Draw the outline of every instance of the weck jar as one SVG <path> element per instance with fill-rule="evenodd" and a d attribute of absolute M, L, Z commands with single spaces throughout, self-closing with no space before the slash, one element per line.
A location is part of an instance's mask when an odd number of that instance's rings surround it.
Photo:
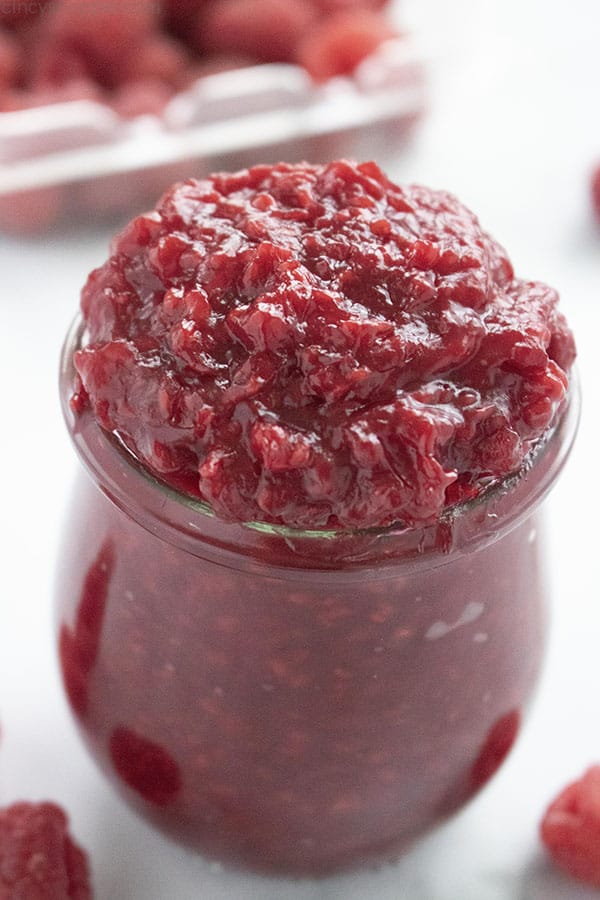
<path fill-rule="evenodd" d="M 100 429 L 90 415 L 75 416 L 69 404 L 74 375 L 72 359 L 83 333 L 78 321 L 65 344 L 62 362 L 62 401 L 68 428 L 83 466 L 73 498 L 58 574 L 57 601 L 60 659 L 66 692 L 81 733 L 94 757 L 128 803 L 172 837 L 210 856 L 259 871 L 312 875 L 393 858 L 420 835 L 463 805 L 495 773 L 515 740 L 539 672 L 546 626 L 546 591 L 537 510 L 567 459 L 576 426 L 578 405 L 575 385 L 559 422 L 519 472 L 425 527 L 329 531 L 303 531 L 257 523 L 238 524 L 221 521 L 203 504 L 163 484 L 142 467 L 117 438 Z"/>
<path fill-rule="evenodd" d="M 108 260 L 90 274 L 81 296 L 81 318 L 67 339 L 62 362 L 62 401 L 69 430 L 85 469 L 74 497 L 58 574 L 58 638 L 64 684 L 79 727 L 94 756 L 128 801 L 167 833 L 205 854 L 259 871 L 313 875 L 394 858 L 417 837 L 456 810 L 492 776 L 514 743 L 539 670 L 544 645 L 545 599 L 537 510 L 568 455 L 577 419 L 574 340 L 551 286 L 517 277 L 505 251 L 454 196 L 425 187 L 394 185 L 375 163 L 340 160 L 322 165 L 280 163 L 186 181 L 169 189 L 152 211 L 133 220 L 112 242 Z"/>

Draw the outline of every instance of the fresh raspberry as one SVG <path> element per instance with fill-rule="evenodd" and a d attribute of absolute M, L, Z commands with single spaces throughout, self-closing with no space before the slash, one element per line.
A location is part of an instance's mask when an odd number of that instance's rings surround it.
<path fill-rule="evenodd" d="M 12 111 L 35 108 L 60 103 L 85 100 L 99 102 L 103 101 L 104 95 L 94 82 L 86 78 L 81 78 L 68 81 L 61 85 L 39 87 L 34 90 L 16 90 L 6 92 L 0 99 L 0 111 Z"/>
<path fill-rule="evenodd" d="M 145 79 L 125 84 L 118 89 L 112 101 L 113 108 L 123 118 L 130 119 L 145 115 L 160 115 L 173 95 L 175 91 L 159 79 Z"/>
<path fill-rule="evenodd" d="M 579 780 L 567 786 L 549 806 L 542 820 L 540 831 L 542 840 L 554 862 L 573 878 L 600 888 L 600 764 L 589 768 Z"/>
<path fill-rule="evenodd" d="M 92 896 L 87 859 L 85 854 L 73 841 L 67 832 L 68 822 L 67 817 L 59 807 L 50 803 L 35 804 L 20 802 L 0 811 L 0 900 L 91 900 Z"/>
<path fill-rule="evenodd" d="M 137 81 L 161 81 L 167 84 L 175 86 L 181 82 L 189 62 L 188 54 L 183 44 L 176 40 L 167 36 L 151 35 L 137 48 L 135 53 L 124 59 L 120 67 L 120 79 L 124 82 L 129 83 Z"/>
<path fill-rule="evenodd" d="M 21 71 L 22 66 L 19 46 L 15 38 L 10 34 L 0 29 L 0 88 L 14 84 L 19 76 Z"/>
<path fill-rule="evenodd" d="M 320 82 L 335 76 L 351 75 L 360 63 L 369 56 L 386 40 L 394 36 L 394 30 L 381 15 L 367 10 L 357 10 L 338 14 L 326 19 L 306 35 L 297 48 L 296 59 L 309 73 L 315 81 Z"/>
<path fill-rule="evenodd" d="M 64 46 L 57 42 L 50 40 L 39 46 L 30 67 L 28 85 L 31 93 L 35 94 L 39 90 L 46 90 L 62 86 L 72 81 L 90 79 L 90 67 L 86 54 L 79 48 L 68 46 Z"/>
<path fill-rule="evenodd" d="M 52 39 L 57 45 L 66 49 L 75 47 L 84 56 L 88 67 L 100 85 L 111 88 L 118 79 L 119 64 L 127 54 L 135 53 L 141 43 L 152 30 L 156 23 L 157 13 L 153 0 L 129 0 L 125 4 L 118 0 L 104 0 L 92 3 L 83 3 L 79 0 L 57 0 L 45 24 L 45 40 Z"/>
<path fill-rule="evenodd" d="M 198 19 L 197 43 L 200 49 L 209 52 L 241 53 L 265 62 L 292 61 L 298 42 L 314 22 L 315 10 L 309 0 L 288 0 L 284 3 L 279 0 L 216 0 Z"/>
<path fill-rule="evenodd" d="M 600 222 L 600 165 L 595 170 L 592 177 L 591 186 L 592 201 L 595 214 Z"/>
<path fill-rule="evenodd" d="M 87 709 L 88 695 L 88 681 L 97 657 L 107 596 L 114 566 L 114 547 L 110 541 L 106 541 L 103 545 L 88 571 L 84 583 L 73 629 L 63 624 L 60 632 L 59 643 L 60 659 L 64 682 L 68 698 L 73 709 L 79 715 L 84 715 Z"/>
<path fill-rule="evenodd" d="M 198 77 L 236 67 L 265 62 L 297 62 L 306 66 L 316 80 L 323 80 L 332 75 L 351 73 L 358 63 L 392 33 L 378 13 L 388 0 L 180 0 L 130 0 L 126 3 L 116 0 L 87 3 L 80 0 L 8 0 L 0 10 L 0 110 L 23 109 L 64 100 L 52 90 L 83 82 L 95 85 L 96 99 L 117 106 L 127 118 L 141 111 L 158 112 L 164 104 L 148 83 L 162 82 L 175 90 L 185 89 Z M 132 82 L 145 82 L 144 89 L 131 89 Z"/>

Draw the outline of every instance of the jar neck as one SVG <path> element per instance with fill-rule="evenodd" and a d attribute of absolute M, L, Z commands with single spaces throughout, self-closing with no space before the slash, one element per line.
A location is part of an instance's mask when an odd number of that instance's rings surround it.
<path fill-rule="evenodd" d="M 336 570 L 351 573 L 377 567 L 378 574 L 397 564 L 414 569 L 439 565 L 492 543 L 517 526 L 534 511 L 550 490 L 568 458 L 576 432 L 579 418 L 579 393 L 577 380 L 572 373 L 570 389 L 558 424 L 535 446 L 524 464 L 517 473 L 488 488 L 476 498 L 449 510 L 435 524 L 417 527 L 395 526 L 379 529 L 344 531 L 303 531 L 260 523 L 227 522 L 216 517 L 206 505 L 167 486 L 145 469 L 115 436 L 104 431 L 95 421 L 90 411 L 75 415 L 70 404 L 75 375 L 73 353 L 82 342 L 83 328 L 78 318 L 68 334 L 61 357 L 60 386 L 63 415 L 76 450 L 87 471 L 101 492 L 126 515 L 155 536 L 191 554 L 234 568 L 245 568 L 258 562 L 268 564 L 269 569 Z"/>

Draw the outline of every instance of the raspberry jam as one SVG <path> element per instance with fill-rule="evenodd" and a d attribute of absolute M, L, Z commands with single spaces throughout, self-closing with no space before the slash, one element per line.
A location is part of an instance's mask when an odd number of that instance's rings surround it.
<path fill-rule="evenodd" d="M 84 322 L 76 324 L 64 348 L 61 392 L 67 425 L 85 468 L 73 499 L 57 581 L 60 662 L 67 696 L 90 751 L 128 802 L 169 835 L 207 855 L 258 871 L 312 876 L 390 859 L 458 808 L 492 777 L 516 739 L 539 669 L 545 636 L 545 599 L 537 509 L 567 459 L 577 420 L 577 393 L 567 374 L 575 351 L 551 289 L 515 279 L 505 254 L 455 199 L 419 188 L 397 189 L 371 164 L 334 163 L 327 167 L 267 167 L 178 186 L 115 240 L 111 261 L 91 275 L 83 295 Z"/>

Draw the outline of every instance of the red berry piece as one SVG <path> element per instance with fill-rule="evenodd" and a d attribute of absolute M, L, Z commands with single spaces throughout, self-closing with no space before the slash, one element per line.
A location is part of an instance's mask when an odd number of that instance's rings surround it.
<path fill-rule="evenodd" d="M 288 0 L 284 3 L 279 0 L 216 0 L 198 19 L 197 44 L 202 50 L 213 53 L 240 53 L 264 62 L 283 62 L 292 60 L 298 42 L 314 22 L 315 12 L 310 0 Z"/>
<path fill-rule="evenodd" d="M 21 802 L 0 811 L 0 900 L 91 900 L 92 896 L 86 855 L 73 841 L 69 835 L 67 817 L 59 807 L 50 803 L 33 804 Z"/>
<path fill-rule="evenodd" d="M 549 806 L 541 823 L 541 838 L 554 862 L 564 871 L 575 879 L 600 888 L 600 764 L 592 767 L 577 781 L 567 786 Z"/>
<path fill-rule="evenodd" d="M 180 768 L 167 751 L 157 743 L 153 742 L 129 729 L 121 727 L 115 730 L 110 738 L 110 753 L 116 772 L 125 783 L 149 802 L 159 806 L 164 806 L 171 802 L 178 794 L 181 786 Z"/>
<path fill-rule="evenodd" d="M 387 39 L 391 38 L 394 34 L 392 27 L 382 16 L 367 10 L 361 10 L 338 14 L 325 20 L 316 28 L 306 35 L 299 45 L 296 56 L 298 61 L 316 81 L 324 81 L 332 77 L 351 75 L 360 63 L 374 52 Z"/>
<path fill-rule="evenodd" d="M 107 596 L 114 565 L 114 552 L 112 543 L 107 541 L 102 547 L 97 557 L 89 569 L 85 580 L 73 630 L 63 624 L 59 639 L 59 648 L 62 673 L 66 692 L 72 708 L 78 715 L 82 715 L 87 711 L 88 693 L 88 681 L 97 657 Z"/>

